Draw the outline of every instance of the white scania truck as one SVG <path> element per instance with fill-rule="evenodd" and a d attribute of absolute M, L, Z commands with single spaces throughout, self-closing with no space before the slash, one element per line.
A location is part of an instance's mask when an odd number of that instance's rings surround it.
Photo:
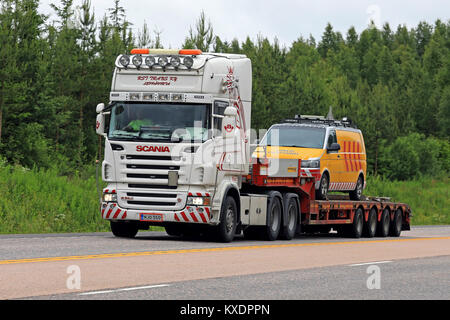
<path fill-rule="evenodd" d="M 252 70 L 250 61 L 245 55 L 204 53 L 199 50 L 183 50 L 133 49 L 130 55 L 120 55 L 115 62 L 109 106 L 98 104 L 96 129 L 98 134 L 105 137 L 105 151 L 102 166 L 102 179 L 109 184 L 103 191 L 101 209 L 102 217 L 110 221 L 113 234 L 122 237 L 134 237 L 139 229 L 147 229 L 151 225 L 164 226 L 169 234 L 175 235 L 198 231 L 200 225 L 215 233 L 220 241 L 231 241 L 237 231 L 252 220 L 257 224 L 265 224 L 260 196 L 255 197 L 253 219 L 249 196 L 243 198 L 240 194 L 243 176 L 248 174 L 250 159 L 249 133 L 251 114 Z"/>
<path fill-rule="evenodd" d="M 100 208 L 103 219 L 109 220 L 113 234 L 120 237 L 134 237 L 138 231 L 148 229 L 150 225 L 163 226 L 169 235 L 179 235 L 203 232 L 209 232 L 220 241 L 229 242 L 242 231 L 246 237 L 274 240 L 278 238 L 292 239 L 303 224 L 309 230 L 329 230 L 333 227 L 354 237 L 360 237 L 363 231 L 373 237 L 377 228 L 382 236 L 393 235 L 399 237 L 401 230 L 409 230 L 410 207 L 385 200 L 356 201 L 315 200 L 315 177 L 308 174 L 310 169 L 298 159 L 271 159 L 263 155 L 253 160 L 250 151 L 252 76 L 251 62 L 245 55 L 210 53 L 203 53 L 199 50 L 133 49 L 130 55 L 121 55 L 116 59 L 109 104 L 98 104 L 96 127 L 97 133 L 105 138 L 105 150 L 102 165 L 102 178 L 108 185 L 103 191 Z M 325 138 L 322 152 L 330 152 Z"/>

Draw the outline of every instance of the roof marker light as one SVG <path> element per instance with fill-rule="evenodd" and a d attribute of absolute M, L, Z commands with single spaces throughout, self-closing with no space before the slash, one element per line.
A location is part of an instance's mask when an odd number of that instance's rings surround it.
<path fill-rule="evenodd" d="M 182 55 L 201 55 L 202 53 L 202 51 L 198 49 L 181 49 L 180 51 L 179 49 L 179 54 Z"/>
<path fill-rule="evenodd" d="M 138 49 L 136 48 L 131 50 L 131 54 L 149 54 L 149 49 Z"/>

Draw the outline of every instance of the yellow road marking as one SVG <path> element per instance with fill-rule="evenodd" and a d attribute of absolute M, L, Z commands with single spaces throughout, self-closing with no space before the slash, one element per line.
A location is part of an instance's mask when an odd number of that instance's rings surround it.
<path fill-rule="evenodd" d="M 41 262 L 54 262 L 58 261 L 81 260 L 107 258 L 134 257 L 140 256 L 163 255 L 167 254 L 188 253 L 214 252 L 223 251 L 256 249 L 277 248 L 303 247 L 310 246 L 339 245 L 348 244 L 384 243 L 391 242 L 423 241 L 430 240 L 449 240 L 450 237 L 431 237 L 429 238 L 394 239 L 376 240 L 354 241 L 326 242 L 304 243 L 283 244 L 263 245 L 240 246 L 228 247 L 202 248 L 196 249 L 164 250 L 158 251 L 136 252 L 103 254 L 73 256 L 38 258 L 30 258 L 11 260 L 0 260 L 0 265 L 15 264 Z"/>

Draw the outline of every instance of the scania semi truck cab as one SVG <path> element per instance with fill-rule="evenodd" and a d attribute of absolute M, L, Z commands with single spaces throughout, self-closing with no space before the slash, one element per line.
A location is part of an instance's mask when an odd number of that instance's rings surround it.
<path fill-rule="evenodd" d="M 245 55 L 204 53 L 199 50 L 161 50 L 135 49 L 128 55 L 121 55 L 116 59 L 109 104 L 97 106 L 97 133 L 105 137 L 105 151 L 102 166 L 102 177 L 108 184 L 103 193 L 101 208 L 102 217 L 110 221 L 112 231 L 116 236 L 133 237 L 139 229 L 145 229 L 152 225 L 164 226 L 169 234 L 182 234 L 196 225 L 214 226 L 220 240 L 231 241 L 239 221 L 240 200 L 239 195 L 243 175 L 248 174 L 250 154 L 249 134 L 252 76 L 250 60 Z"/>

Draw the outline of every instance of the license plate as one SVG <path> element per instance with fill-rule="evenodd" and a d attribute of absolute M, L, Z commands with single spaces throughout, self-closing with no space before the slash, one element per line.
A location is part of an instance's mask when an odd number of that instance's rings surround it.
<path fill-rule="evenodd" d="M 140 221 L 154 221 L 159 222 L 163 221 L 163 218 L 162 214 L 147 214 L 141 213 L 140 216 Z"/>

